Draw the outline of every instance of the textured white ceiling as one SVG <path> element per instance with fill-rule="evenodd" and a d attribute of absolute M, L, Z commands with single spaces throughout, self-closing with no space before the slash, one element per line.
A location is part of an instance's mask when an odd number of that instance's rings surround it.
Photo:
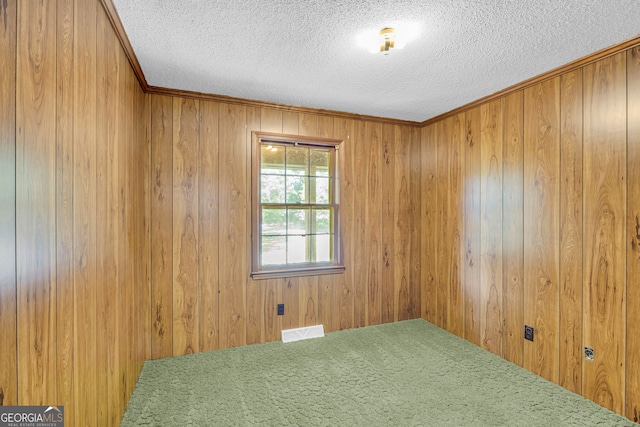
<path fill-rule="evenodd" d="M 423 121 L 599 50 L 640 34 L 640 0 L 254 0 L 113 0 L 149 85 L 208 93 L 262 101 L 415 121 Z M 389 56 L 372 54 L 358 46 L 357 37 L 365 30 L 377 31 L 386 26 L 400 27 L 404 24 L 416 25 L 421 33 L 402 50 L 393 51 Z"/>

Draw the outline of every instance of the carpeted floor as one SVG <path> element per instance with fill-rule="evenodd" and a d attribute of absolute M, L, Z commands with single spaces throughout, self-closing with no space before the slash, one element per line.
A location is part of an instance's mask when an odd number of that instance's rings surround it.
<path fill-rule="evenodd" d="M 150 361 L 145 364 L 120 426 L 367 426 L 638 426 L 630 421 L 585 399 L 497 357 L 418 318 L 408 321 L 330 333 L 323 338 L 284 344 L 276 342 Z"/>

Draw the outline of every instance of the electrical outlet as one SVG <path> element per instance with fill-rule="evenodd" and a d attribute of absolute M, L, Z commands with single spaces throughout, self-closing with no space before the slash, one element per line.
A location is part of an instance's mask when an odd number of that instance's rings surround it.
<path fill-rule="evenodd" d="M 284 315 L 284 304 L 278 304 L 277 307 L 277 315 L 282 316 L 280 315 Z"/>
<path fill-rule="evenodd" d="M 589 347 L 585 347 L 584 351 L 586 360 L 591 361 L 595 360 L 594 359 L 594 352 L 593 348 Z"/>
<path fill-rule="evenodd" d="M 524 333 L 524 337 L 525 339 L 530 341 L 534 341 L 534 328 L 531 326 L 525 325 Z"/>

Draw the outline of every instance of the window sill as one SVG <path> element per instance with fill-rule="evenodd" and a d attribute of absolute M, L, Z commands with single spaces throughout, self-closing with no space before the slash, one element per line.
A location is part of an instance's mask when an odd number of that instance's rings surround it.
<path fill-rule="evenodd" d="M 313 268 L 306 267 L 298 269 L 274 270 L 264 270 L 251 273 L 251 278 L 258 280 L 278 278 L 300 277 L 305 276 L 315 276 L 337 274 L 342 274 L 345 270 L 345 266 L 329 266 L 325 267 L 311 267 Z"/>

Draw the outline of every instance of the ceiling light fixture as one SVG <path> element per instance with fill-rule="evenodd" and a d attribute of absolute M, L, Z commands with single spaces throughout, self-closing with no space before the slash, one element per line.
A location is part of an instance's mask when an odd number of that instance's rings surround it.
<path fill-rule="evenodd" d="M 357 36 L 357 44 L 362 48 L 374 54 L 381 53 L 387 57 L 392 49 L 395 51 L 402 49 L 409 42 L 416 38 L 421 32 L 419 24 L 411 23 L 401 22 L 392 27 L 388 26 L 380 30 L 371 29 L 364 31 Z"/>
<path fill-rule="evenodd" d="M 387 27 L 379 31 L 380 37 L 380 52 L 384 54 L 385 56 L 389 55 L 390 49 L 395 48 L 395 29 Z"/>

